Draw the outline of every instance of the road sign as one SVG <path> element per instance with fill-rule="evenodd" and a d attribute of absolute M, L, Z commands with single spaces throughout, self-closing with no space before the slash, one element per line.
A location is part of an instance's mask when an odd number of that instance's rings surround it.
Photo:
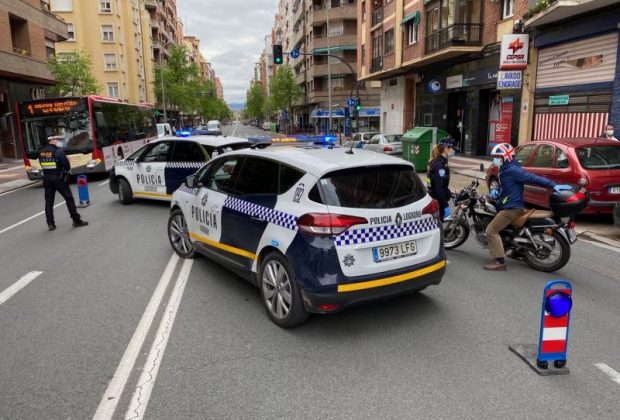
<path fill-rule="evenodd" d="M 290 51 L 290 55 L 293 59 L 297 59 L 300 55 L 299 49 L 297 48 L 295 48 Z"/>
<path fill-rule="evenodd" d="M 357 99 L 353 97 L 349 97 L 346 102 L 348 107 L 354 107 L 357 103 Z"/>

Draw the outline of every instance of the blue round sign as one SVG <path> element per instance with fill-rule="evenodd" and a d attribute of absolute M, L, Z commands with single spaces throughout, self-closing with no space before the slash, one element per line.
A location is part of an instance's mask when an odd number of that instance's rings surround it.
<path fill-rule="evenodd" d="M 355 106 L 357 102 L 356 98 L 350 97 L 347 100 L 347 104 L 349 107 L 353 107 Z"/>
<path fill-rule="evenodd" d="M 291 50 L 290 55 L 293 59 L 297 59 L 300 55 L 299 49 L 297 48 L 295 48 Z"/>
<path fill-rule="evenodd" d="M 430 93 L 438 93 L 441 89 L 441 84 L 438 80 L 434 79 L 428 82 L 428 89 Z"/>

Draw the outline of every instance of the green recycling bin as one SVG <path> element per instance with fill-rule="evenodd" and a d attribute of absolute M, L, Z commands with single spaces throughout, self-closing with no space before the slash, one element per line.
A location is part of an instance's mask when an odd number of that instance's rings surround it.
<path fill-rule="evenodd" d="M 430 158 L 433 145 L 439 140 L 444 138 L 451 137 L 449 133 L 435 127 L 415 127 L 403 135 L 402 141 L 403 153 L 402 158 L 414 164 L 416 172 L 425 172 Z"/>

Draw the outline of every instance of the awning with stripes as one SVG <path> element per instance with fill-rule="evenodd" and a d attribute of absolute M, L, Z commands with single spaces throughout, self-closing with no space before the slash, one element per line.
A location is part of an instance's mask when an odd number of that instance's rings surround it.
<path fill-rule="evenodd" d="M 404 25 L 411 22 L 411 23 L 415 25 L 420 23 L 420 11 L 416 11 L 404 17 L 400 25 Z"/>
<path fill-rule="evenodd" d="M 603 133 L 609 118 L 609 113 L 605 112 L 599 113 L 591 112 L 589 113 L 536 113 L 535 118 L 533 140 L 541 140 L 571 138 L 594 138 L 598 137 Z"/>

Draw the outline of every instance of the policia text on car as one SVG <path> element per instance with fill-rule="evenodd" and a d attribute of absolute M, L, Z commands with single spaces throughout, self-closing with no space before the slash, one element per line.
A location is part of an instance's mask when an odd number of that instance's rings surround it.
<path fill-rule="evenodd" d="M 65 154 L 58 146 L 62 141 L 62 136 L 50 136 L 48 139 L 48 145 L 40 151 L 39 159 L 42 169 L 45 194 L 45 210 L 46 218 L 49 230 L 55 230 L 56 228 L 53 211 L 53 206 L 56 190 L 60 193 L 66 202 L 74 227 L 88 226 L 88 222 L 82 220 L 77 211 L 74 199 L 71 191 L 66 181 L 68 177 L 70 168 L 70 164 Z"/>

